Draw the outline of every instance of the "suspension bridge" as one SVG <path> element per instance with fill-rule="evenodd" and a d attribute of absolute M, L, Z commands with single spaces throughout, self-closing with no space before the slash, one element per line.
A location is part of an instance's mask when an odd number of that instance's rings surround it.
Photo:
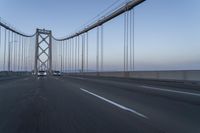
<path fill-rule="evenodd" d="M 62 133 L 66 132 L 75 133 L 87 133 L 91 132 L 96 133 L 153 133 L 196 133 L 200 132 L 199 123 L 200 125 L 200 75 L 200 70 L 149 71 L 136 71 L 135 67 L 134 14 L 135 16 L 134 8 L 143 4 L 146 0 L 132 0 L 123 3 L 88 25 L 68 36 L 61 38 L 55 37 L 53 32 L 49 29 L 36 29 L 35 33 L 31 35 L 25 34 L 4 21 L 0 19 L 0 87 L 0 132 L 5 133 Z M 105 66 L 105 59 L 110 57 L 105 56 L 105 33 L 104 35 L 105 24 L 118 18 L 119 16 L 123 16 L 123 50 L 123 57 L 122 69 L 118 70 L 108 70 Z M 95 32 L 96 38 L 92 50 L 89 47 L 89 41 L 93 37 L 89 35 L 91 31 Z M 90 52 L 95 53 L 95 61 L 90 58 Z M 38 76 L 41 71 L 48 73 L 44 77 Z M 61 72 L 60 76 L 53 76 L 54 71 Z"/>

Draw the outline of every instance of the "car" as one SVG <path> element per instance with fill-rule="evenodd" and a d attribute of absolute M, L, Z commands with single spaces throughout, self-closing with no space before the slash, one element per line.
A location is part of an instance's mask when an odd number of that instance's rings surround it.
<path fill-rule="evenodd" d="M 37 76 L 47 76 L 47 72 L 45 71 L 38 71 Z"/>
<path fill-rule="evenodd" d="M 53 74 L 53 76 L 61 76 L 61 72 L 59 71 L 54 71 Z"/>

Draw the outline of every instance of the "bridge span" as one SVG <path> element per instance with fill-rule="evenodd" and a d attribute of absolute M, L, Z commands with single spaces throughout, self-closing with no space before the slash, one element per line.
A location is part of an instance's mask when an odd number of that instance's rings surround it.
<path fill-rule="evenodd" d="M 26 34 L 11 26 L 2 19 L 0 19 L 0 133 L 94 133 L 200 133 L 200 70 L 171 70 L 149 71 L 140 71 L 136 70 L 135 51 L 135 31 L 134 18 L 135 14 L 134 9 L 143 4 L 146 0 L 130 0 L 122 3 L 96 20 L 70 35 L 62 38 L 56 38 L 51 30 L 41 29 L 36 29 L 35 33 L 31 35 Z M 123 56 L 119 55 L 115 57 L 115 60 L 122 59 L 122 61 L 120 69 L 107 68 L 105 64 L 105 59 L 110 57 L 105 55 L 105 24 L 114 20 L 121 16 L 123 17 L 123 48 L 121 49 Z M 95 40 L 92 44 L 92 48 L 88 46 L 91 39 Z M 90 32 L 95 32 L 95 39 L 90 36 Z M 111 53 L 115 51 L 114 47 L 110 52 Z"/>

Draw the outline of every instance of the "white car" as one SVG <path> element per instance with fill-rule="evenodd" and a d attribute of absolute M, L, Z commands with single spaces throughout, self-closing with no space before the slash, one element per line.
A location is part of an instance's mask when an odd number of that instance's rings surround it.
<path fill-rule="evenodd" d="M 41 76 L 47 76 L 47 72 L 45 71 L 38 71 L 38 74 L 36 75 Z"/>
<path fill-rule="evenodd" d="M 61 72 L 59 71 L 54 71 L 53 74 L 53 76 L 61 76 Z"/>

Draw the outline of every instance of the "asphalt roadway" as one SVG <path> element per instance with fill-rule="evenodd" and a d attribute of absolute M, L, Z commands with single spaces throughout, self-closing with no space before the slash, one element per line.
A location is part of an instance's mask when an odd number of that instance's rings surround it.
<path fill-rule="evenodd" d="M 26 77 L 14 79 L 10 79 L 0 81 L 0 133 L 200 133 L 200 86 L 198 85 L 179 83 L 165 83 L 153 81 L 145 81 L 128 79 L 112 78 L 86 77 L 72 76 L 67 76 L 65 77 Z"/>

